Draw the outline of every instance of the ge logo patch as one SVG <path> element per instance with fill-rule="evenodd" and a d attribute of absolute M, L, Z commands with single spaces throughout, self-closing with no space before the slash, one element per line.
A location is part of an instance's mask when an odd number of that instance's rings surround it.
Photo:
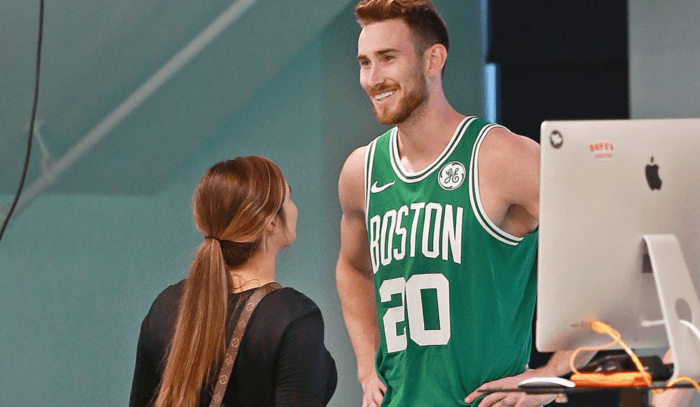
<path fill-rule="evenodd" d="M 438 173 L 438 180 L 439 184 L 444 190 L 451 191 L 460 187 L 466 177 L 466 171 L 464 165 L 460 162 L 454 161 L 444 165 Z"/>

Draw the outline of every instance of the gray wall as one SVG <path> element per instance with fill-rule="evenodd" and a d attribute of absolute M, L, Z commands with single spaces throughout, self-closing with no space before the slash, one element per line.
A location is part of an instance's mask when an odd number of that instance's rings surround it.
<path fill-rule="evenodd" d="M 361 392 L 356 380 L 355 360 L 343 322 L 335 286 L 334 269 L 339 244 L 338 225 L 340 214 L 336 188 L 337 178 L 345 158 L 354 148 L 366 143 L 385 129 L 375 122 L 369 103 L 358 83 L 355 40 L 358 32 L 350 6 L 303 48 L 247 105 L 216 125 L 216 136 L 196 151 L 162 192 L 148 197 L 109 195 L 43 195 L 10 224 L 0 246 L 0 405 L 14 406 L 25 405 L 77 406 L 90 405 L 122 406 L 127 404 L 140 323 L 159 291 L 185 277 L 196 246 L 202 241 L 191 220 L 190 196 L 200 176 L 215 162 L 240 155 L 259 154 L 277 161 L 294 191 L 293 197 L 299 209 L 298 241 L 280 255 L 278 280 L 311 296 L 322 309 L 326 323 L 327 344 L 339 365 L 339 385 L 331 406 L 358 406 Z M 483 115 L 483 100 L 480 1 L 454 2 L 443 0 L 435 2 L 447 21 L 453 43 L 445 79 L 448 94 L 457 109 L 467 114 Z M 9 203 L 11 196 L 0 196 L 0 203 Z"/>
<path fill-rule="evenodd" d="M 628 0 L 629 16 L 630 111 L 632 118 L 669 118 L 700 117 L 700 23 L 700 3 L 696 0 L 678 0 L 662 2 L 651 0 Z"/>
<path fill-rule="evenodd" d="M 630 113 L 632 119 L 700 117 L 700 24 L 700 3 L 696 0 L 676 0 L 672 2 L 661 2 L 654 0 L 628 0 L 629 22 Z M 640 350 L 640 354 L 653 354 L 662 355 L 665 349 Z M 693 407 L 700 407 L 700 398 L 696 396 L 693 402 Z"/>

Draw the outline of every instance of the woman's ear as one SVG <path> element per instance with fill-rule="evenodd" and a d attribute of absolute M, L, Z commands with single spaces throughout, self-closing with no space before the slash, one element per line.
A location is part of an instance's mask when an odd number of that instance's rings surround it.
<path fill-rule="evenodd" d="M 278 221 L 276 216 L 268 225 L 267 228 L 267 232 L 270 234 L 275 233 L 278 229 Z"/>
<path fill-rule="evenodd" d="M 282 224 L 281 219 L 279 216 L 275 216 L 272 220 L 268 225 L 267 230 L 267 232 L 271 234 L 280 232 L 281 224 Z"/>

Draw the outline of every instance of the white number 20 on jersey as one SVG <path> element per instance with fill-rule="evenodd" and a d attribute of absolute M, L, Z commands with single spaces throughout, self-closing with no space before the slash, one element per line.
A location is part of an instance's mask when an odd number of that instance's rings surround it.
<path fill-rule="evenodd" d="M 407 336 L 405 332 L 401 334 L 397 334 L 397 324 L 405 321 L 405 314 L 408 318 L 408 334 L 411 340 L 420 346 L 443 345 L 447 344 L 451 335 L 449 304 L 449 282 L 443 274 L 416 274 L 406 280 L 402 277 L 383 281 L 379 289 L 381 303 L 390 302 L 392 295 L 401 294 L 401 305 L 389 308 L 383 316 L 383 320 L 387 349 L 389 353 L 401 351 L 407 348 Z M 435 290 L 437 294 L 437 305 L 440 329 L 426 329 L 423 311 L 423 297 L 420 291 L 428 289 Z M 405 313 L 404 306 L 408 310 Z"/>

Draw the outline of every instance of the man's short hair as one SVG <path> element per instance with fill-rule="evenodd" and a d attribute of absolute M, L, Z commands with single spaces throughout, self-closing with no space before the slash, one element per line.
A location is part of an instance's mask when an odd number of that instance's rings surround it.
<path fill-rule="evenodd" d="M 412 31 L 417 41 L 416 51 L 422 53 L 434 44 L 442 44 L 449 52 L 449 39 L 445 23 L 439 15 L 430 0 L 362 0 L 354 7 L 358 23 L 362 26 L 391 19 L 402 19 Z"/>

